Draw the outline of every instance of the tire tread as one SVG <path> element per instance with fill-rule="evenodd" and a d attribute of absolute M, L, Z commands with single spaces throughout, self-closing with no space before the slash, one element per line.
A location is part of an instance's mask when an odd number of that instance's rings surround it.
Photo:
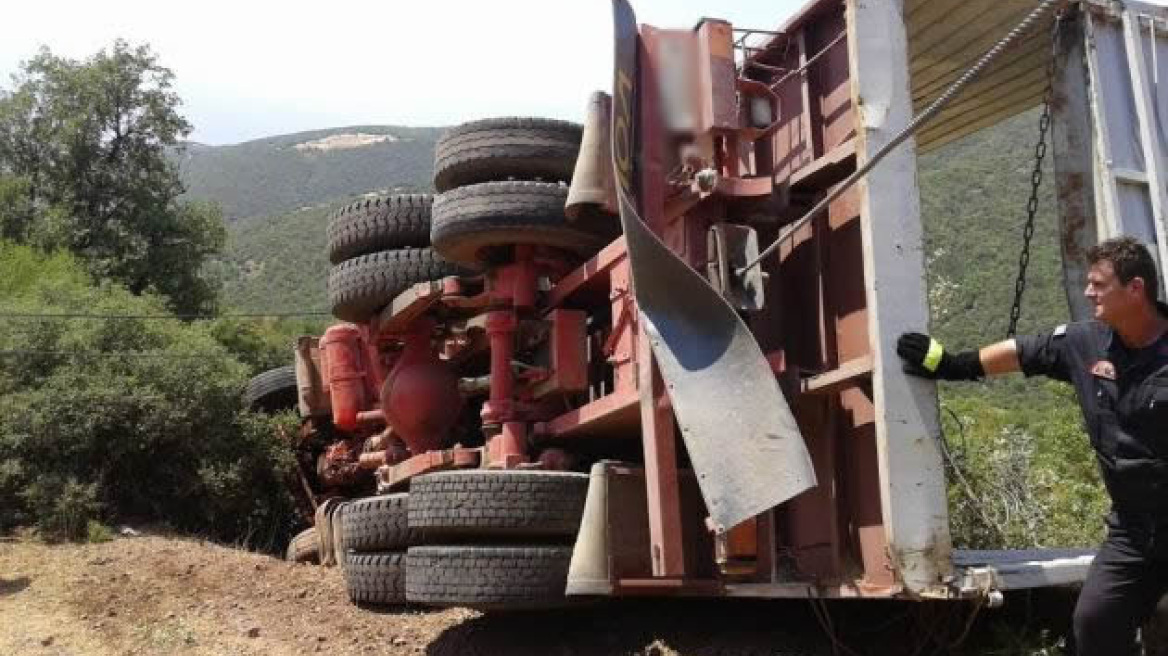
<path fill-rule="evenodd" d="M 435 473 L 418 477 L 412 481 L 408 509 L 409 527 L 420 532 L 419 537 L 428 542 L 475 537 L 558 539 L 573 540 L 578 532 L 590 477 L 580 473 L 532 471 L 488 471 L 466 470 Z"/>
<path fill-rule="evenodd" d="M 395 494 L 369 497 L 349 502 L 346 506 L 342 521 L 343 547 L 345 551 L 357 553 L 391 551 L 404 549 L 409 545 L 417 543 L 417 534 L 408 526 L 408 493 Z"/>
<path fill-rule="evenodd" d="M 406 569 L 405 564 L 406 554 L 402 552 L 382 552 L 380 553 L 352 553 L 347 556 L 344 577 L 347 592 L 350 600 L 356 603 L 395 605 L 406 603 Z"/>
<path fill-rule="evenodd" d="M 570 181 L 584 131 L 581 125 L 561 120 L 527 117 L 502 117 L 469 122 L 448 130 L 437 142 L 435 152 L 435 188 L 441 192 L 470 184 L 511 179 L 539 179 L 549 181 Z"/>
<path fill-rule="evenodd" d="M 288 546 L 286 553 L 286 560 L 293 562 L 319 562 L 320 550 L 319 538 L 315 528 L 309 528 L 293 537 Z"/>
<path fill-rule="evenodd" d="M 366 321 L 403 291 L 415 284 L 464 273 L 463 269 L 447 261 L 428 247 L 375 252 L 347 260 L 332 268 L 328 280 L 328 294 L 333 315 L 342 321 L 359 322 Z"/>
<path fill-rule="evenodd" d="M 565 546 L 548 546 L 517 545 L 513 546 L 422 546 L 409 548 L 406 563 L 406 599 L 411 602 L 440 606 L 464 606 L 486 610 L 511 610 L 562 606 L 567 602 L 565 591 L 572 548 Z"/>
<path fill-rule="evenodd" d="M 430 212 L 433 196 L 428 194 L 402 194 L 359 200 L 337 210 L 330 219 L 327 229 L 328 254 L 330 263 L 336 264 L 355 257 L 379 251 L 409 247 L 424 247 L 429 245 Z"/>

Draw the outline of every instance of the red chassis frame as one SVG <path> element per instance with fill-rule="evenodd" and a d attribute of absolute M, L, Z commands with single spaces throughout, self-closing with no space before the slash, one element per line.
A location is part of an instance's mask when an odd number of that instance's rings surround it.
<path fill-rule="evenodd" d="M 871 380 L 873 369 L 864 278 L 859 196 L 850 192 L 832 204 L 827 213 L 788 236 L 778 255 L 762 266 L 768 277 L 764 307 L 747 315 L 750 326 L 786 391 L 815 465 L 820 486 L 735 528 L 699 559 L 721 563 L 721 576 L 692 566 L 695 544 L 685 544 L 686 524 L 704 519 L 704 508 L 687 502 L 685 461 L 668 398 L 639 325 L 623 237 L 575 268 L 560 252 L 516 246 L 514 259 L 478 279 L 448 278 L 408 289 L 370 323 L 361 326 L 366 394 L 373 399 L 408 348 L 427 348 L 449 364 L 484 356 L 490 365 L 480 390 L 487 393 L 480 415 L 485 442 L 480 446 L 449 445 L 412 454 L 401 449 L 361 455 L 361 466 L 376 470 L 379 490 L 400 489 L 412 476 L 458 467 L 568 469 L 579 454 L 610 458 L 609 449 L 643 461 L 651 571 L 619 582 L 616 589 L 626 594 L 723 594 L 730 580 L 817 588 L 826 594 L 889 597 L 900 593 L 883 524 Z M 855 169 L 856 137 L 842 2 L 815 3 L 748 59 L 761 65 L 736 69 L 734 31 L 728 23 L 707 19 L 690 32 L 641 28 L 640 195 L 644 220 L 669 248 L 699 272 L 710 266 L 708 235 L 713 226 L 730 223 L 750 226 L 766 244 L 820 195 Z M 661 119 L 657 81 L 663 42 L 688 39 L 711 81 L 696 101 L 701 148 L 682 155 L 669 149 L 673 139 Z M 768 126 L 754 125 L 740 98 L 765 99 L 775 120 Z M 715 171 L 715 184 L 677 173 L 686 168 Z M 777 72 L 798 70 L 814 59 L 817 65 L 794 77 Z M 367 424 L 383 418 L 368 411 L 360 415 Z M 517 364 L 520 353 L 538 362 Z"/>

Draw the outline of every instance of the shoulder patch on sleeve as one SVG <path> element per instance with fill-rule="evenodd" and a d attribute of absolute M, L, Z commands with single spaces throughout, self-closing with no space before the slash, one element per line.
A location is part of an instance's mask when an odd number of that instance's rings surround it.
<path fill-rule="evenodd" d="M 1067 324 L 1062 324 L 1053 329 L 1052 336 L 1057 338 L 1065 336 L 1067 329 Z"/>

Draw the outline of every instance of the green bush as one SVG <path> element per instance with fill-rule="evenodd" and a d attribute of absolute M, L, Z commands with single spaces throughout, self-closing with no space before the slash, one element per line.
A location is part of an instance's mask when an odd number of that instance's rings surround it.
<path fill-rule="evenodd" d="M 277 426 L 295 419 L 260 417 L 241 409 L 240 393 L 251 371 L 217 339 L 209 323 L 142 319 L 121 320 L 95 319 L 66 320 L 49 317 L 34 319 L 0 319 L 0 336 L 7 349 L 0 358 L 0 494 L 15 501 L 0 506 L 0 529 L 33 522 L 50 538 L 84 539 L 90 520 L 164 522 L 176 528 L 261 548 L 276 548 L 293 528 L 293 505 L 284 481 L 293 461 L 286 445 L 275 438 Z M 114 284 L 91 286 L 79 266 L 65 255 L 42 256 L 24 247 L 0 244 L 0 292 L 6 312 L 165 315 L 164 300 L 150 295 L 135 296 Z"/>
<path fill-rule="evenodd" d="M 1058 383 L 1032 380 L 1030 393 L 1013 398 L 990 385 L 953 385 L 942 388 L 942 421 L 952 462 L 949 473 L 950 524 L 955 544 L 977 548 L 1013 548 L 1096 545 L 1103 536 L 1103 518 L 1110 504 L 1098 476 L 1094 456 L 1084 431 L 1072 388 Z"/>
<path fill-rule="evenodd" d="M 30 481 L 20 496 L 36 519 L 36 524 L 44 536 L 54 540 L 60 539 L 79 540 L 86 536 L 89 524 L 100 514 L 102 504 L 98 500 L 97 484 L 91 482 L 83 483 L 71 477 L 64 480 L 52 473 Z"/>
<path fill-rule="evenodd" d="M 113 531 L 107 526 L 96 520 L 90 520 L 87 524 L 87 529 L 86 542 L 91 543 L 101 543 L 111 541 L 114 536 Z"/>

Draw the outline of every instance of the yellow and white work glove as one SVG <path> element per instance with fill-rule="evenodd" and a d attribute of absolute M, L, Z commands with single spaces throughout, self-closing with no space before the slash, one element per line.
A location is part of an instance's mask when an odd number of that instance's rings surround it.
<path fill-rule="evenodd" d="M 954 354 L 948 353 L 938 341 L 925 334 L 917 333 L 905 333 L 900 336 L 897 343 L 897 353 L 905 362 L 904 370 L 911 375 L 932 379 L 953 380 L 978 380 L 984 377 L 984 371 L 977 351 L 967 351 Z"/>

